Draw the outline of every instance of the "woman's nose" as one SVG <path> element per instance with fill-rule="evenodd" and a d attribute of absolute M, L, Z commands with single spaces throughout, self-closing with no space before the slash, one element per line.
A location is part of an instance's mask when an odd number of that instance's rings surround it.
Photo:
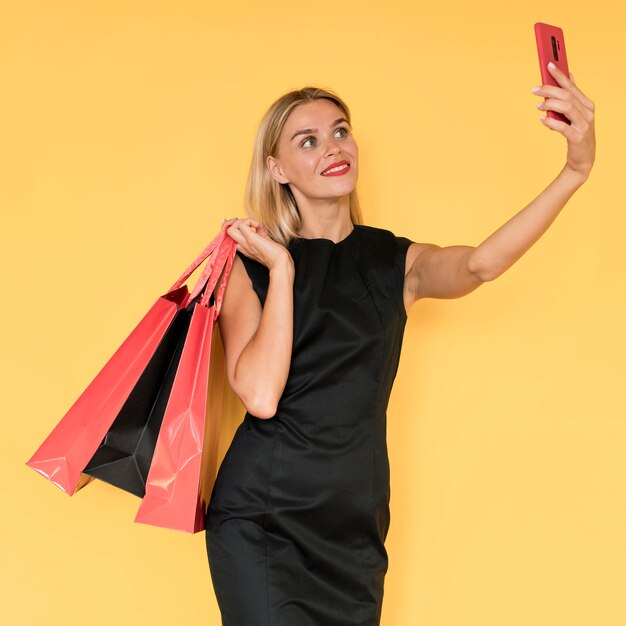
<path fill-rule="evenodd" d="M 329 154 L 333 154 L 337 152 L 341 151 L 341 149 L 338 144 L 334 141 L 331 140 L 328 144 L 325 151 L 327 155 Z"/>

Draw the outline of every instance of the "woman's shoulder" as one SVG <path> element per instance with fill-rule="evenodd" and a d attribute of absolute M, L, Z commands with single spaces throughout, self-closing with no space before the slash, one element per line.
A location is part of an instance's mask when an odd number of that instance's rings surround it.
<path fill-rule="evenodd" d="M 368 225 L 362 224 L 357 226 L 361 234 L 361 237 L 367 248 L 381 255 L 396 258 L 398 254 L 405 254 L 408 248 L 413 241 L 409 238 L 404 236 L 398 235 L 389 229 Z"/>
<path fill-rule="evenodd" d="M 252 258 L 249 257 L 239 250 L 236 250 L 236 256 L 241 260 L 254 289 L 262 303 L 264 304 L 269 285 L 269 270 L 266 266 Z"/>
<path fill-rule="evenodd" d="M 260 275 L 264 275 L 269 272 L 269 268 L 258 261 L 248 256 L 238 249 L 236 251 L 236 255 L 240 258 L 248 272 L 260 273 Z"/>

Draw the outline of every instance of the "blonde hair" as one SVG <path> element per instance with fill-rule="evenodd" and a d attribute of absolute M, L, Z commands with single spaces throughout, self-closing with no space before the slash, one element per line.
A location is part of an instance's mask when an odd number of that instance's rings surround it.
<path fill-rule="evenodd" d="M 256 134 L 245 194 L 244 206 L 249 216 L 265 225 L 271 238 L 285 246 L 297 236 L 302 222 L 295 198 L 287 184 L 281 184 L 272 177 L 267 167 L 267 156 L 276 156 L 280 136 L 289 115 L 296 106 L 319 99 L 325 98 L 337 105 L 351 126 L 350 110 L 344 101 L 330 89 L 308 86 L 301 89 L 288 92 L 276 100 L 269 108 L 262 119 Z M 362 224 L 362 217 L 356 187 L 349 195 L 350 217 L 353 224 Z"/>

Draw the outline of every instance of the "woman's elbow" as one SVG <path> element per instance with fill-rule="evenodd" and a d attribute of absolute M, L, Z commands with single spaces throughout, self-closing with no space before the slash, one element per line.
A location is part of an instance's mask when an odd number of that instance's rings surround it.
<path fill-rule="evenodd" d="M 229 382 L 232 388 L 240 399 L 249 413 L 261 419 L 268 419 L 273 417 L 278 409 L 278 404 L 282 395 L 287 379 L 286 374 L 278 381 L 273 381 L 271 377 L 274 373 L 268 372 L 261 374 L 258 370 L 253 373 L 248 371 L 245 376 L 241 376 L 237 368 L 229 377 Z"/>
<path fill-rule="evenodd" d="M 277 408 L 277 403 L 272 399 L 268 399 L 261 397 L 256 399 L 255 399 L 245 405 L 248 412 L 257 417 L 263 419 L 267 419 L 271 418 L 276 414 Z"/>
<path fill-rule="evenodd" d="M 256 391 L 254 390 L 250 392 L 237 394 L 248 412 L 254 416 L 263 419 L 268 419 L 274 416 L 277 410 L 277 401 L 260 390 Z"/>

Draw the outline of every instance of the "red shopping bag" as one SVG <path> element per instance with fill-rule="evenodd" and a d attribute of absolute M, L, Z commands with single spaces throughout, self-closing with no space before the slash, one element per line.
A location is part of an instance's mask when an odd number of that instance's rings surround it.
<path fill-rule="evenodd" d="M 212 472 L 208 480 L 214 479 L 217 440 L 219 436 L 219 411 L 210 411 L 216 408 L 206 405 L 209 395 L 209 378 L 214 376 L 209 370 L 212 361 L 220 364 L 216 374 L 219 386 L 223 386 L 224 374 L 219 347 L 217 351 L 212 350 L 214 333 L 224 293 L 236 252 L 237 242 L 230 238 L 222 246 L 227 252 L 222 281 L 211 306 L 209 301 L 219 276 L 219 269 L 213 272 L 207 284 L 203 297 L 195 304 L 191 321 L 155 448 L 146 483 L 146 491 L 136 515 L 135 522 L 194 533 L 204 530 L 204 514 L 203 485 L 208 478 L 202 475 L 204 471 Z M 222 401 L 218 394 L 208 401 Z M 205 442 L 205 432 L 210 433 L 210 439 Z M 217 358 L 211 359 L 212 352 Z M 207 411 L 211 417 L 207 420 Z"/>
<path fill-rule="evenodd" d="M 188 305 L 200 293 L 215 264 L 225 263 L 225 254 L 230 253 L 230 248 L 222 250 L 223 240 L 234 241 L 225 233 L 230 224 L 225 223 L 218 234 L 198 256 L 164 295 L 160 296 L 150 309 L 28 461 L 26 465 L 45 477 L 71 496 L 95 478 L 82 473 L 111 426 L 156 350 L 177 312 Z M 195 270 L 210 254 L 211 256 L 192 292 L 183 284 Z"/>

